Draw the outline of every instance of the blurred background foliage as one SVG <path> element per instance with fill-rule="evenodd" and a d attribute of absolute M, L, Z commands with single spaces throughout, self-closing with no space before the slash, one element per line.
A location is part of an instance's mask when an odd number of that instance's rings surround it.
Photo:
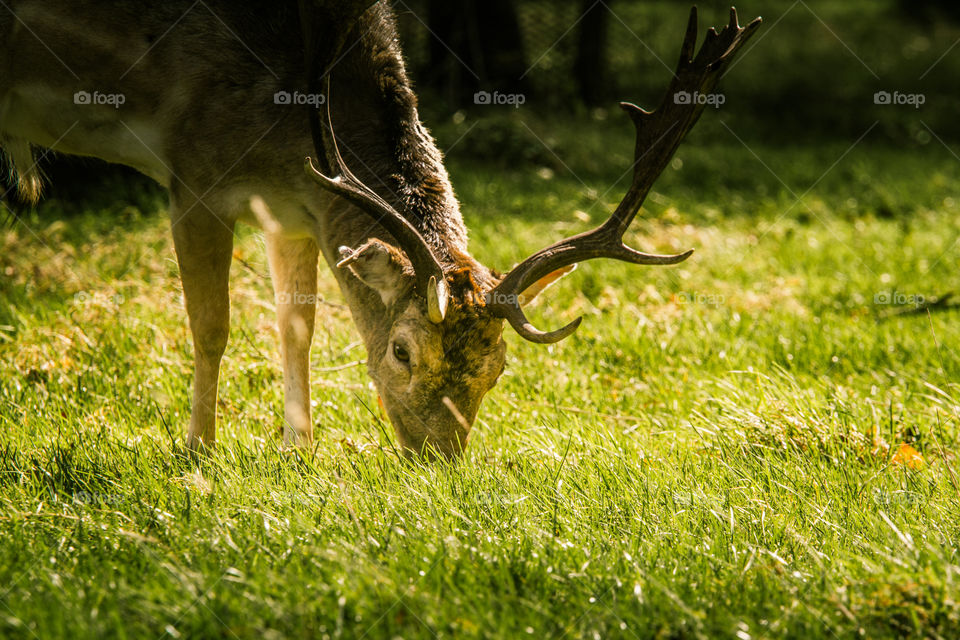
<path fill-rule="evenodd" d="M 798 141 L 812 135 L 859 135 L 868 123 L 879 119 L 884 134 L 902 141 L 926 141 L 920 118 L 944 138 L 960 137 L 960 97 L 956 80 L 960 75 L 960 2 L 942 0 L 768 0 L 737 3 L 741 24 L 762 15 L 765 25 L 730 71 L 721 88 L 726 97 L 722 115 L 750 136 Z M 399 0 L 396 4 L 406 56 L 428 112 L 473 106 L 474 91 L 524 92 L 527 105 L 565 113 L 612 105 L 619 100 L 631 100 L 651 108 L 657 105 L 674 67 L 691 2 L 672 0 L 521 0 L 517 2 L 481 2 L 474 0 Z M 876 91 L 925 94 L 926 102 L 913 112 L 873 103 Z M 701 37 L 707 26 L 726 24 L 730 0 L 700 0 Z"/>
<path fill-rule="evenodd" d="M 583 180 L 619 177 L 627 161 L 633 129 L 615 106 L 622 99 L 653 109 L 660 102 L 674 68 L 691 0 L 394 0 L 404 50 L 420 99 L 422 116 L 453 163 L 571 174 Z M 711 145 L 774 149 L 837 147 L 825 156 L 835 157 L 857 141 L 883 148 L 886 159 L 898 152 L 928 151 L 938 157 L 958 157 L 951 145 L 960 141 L 960 91 L 960 4 L 952 0 L 749 0 L 738 4 L 741 24 L 761 15 L 766 23 L 733 66 L 719 88 L 726 100 L 718 110 L 709 109 L 680 152 L 689 164 L 685 174 L 709 195 L 714 170 L 726 169 L 725 186 L 779 190 L 772 177 L 729 170 L 722 153 L 710 151 Z M 114 208 L 158 198 L 161 189 L 135 171 L 92 160 L 51 156 L 41 163 L 49 178 L 47 196 L 79 211 L 94 206 Z M 730 0 L 699 0 L 701 39 L 707 27 L 726 24 Z M 923 94 L 921 107 L 875 104 L 875 92 Z M 522 106 L 475 104 L 476 91 L 523 95 Z M 836 171 L 833 178 L 860 180 Z M 8 206 L 22 211 L 23 205 L 8 199 Z M 704 153 L 686 154 L 688 148 L 702 149 Z"/>

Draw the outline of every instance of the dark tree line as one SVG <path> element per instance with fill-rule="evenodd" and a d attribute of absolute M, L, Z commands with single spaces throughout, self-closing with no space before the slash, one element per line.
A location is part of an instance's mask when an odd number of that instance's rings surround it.
<path fill-rule="evenodd" d="M 517 2 L 509 0 L 426 0 L 429 35 L 428 69 L 420 74 L 421 82 L 445 96 L 450 104 L 467 105 L 472 103 L 474 93 L 480 90 L 530 94 L 533 90 L 527 76 L 538 52 L 527 50 Z M 536 11 L 543 13 L 552 7 L 565 8 L 576 5 L 578 20 L 576 29 L 567 36 L 576 41 L 571 80 L 579 99 L 588 106 L 605 104 L 610 98 L 607 48 L 613 0 L 602 3 L 595 0 L 554 0 L 553 4 L 537 4 Z M 893 5 L 905 19 L 931 24 L 940 20 L 960 21 L 960 0 L 897 0 Z"/>
<path fill-rule="evenodd" d="M 531 89 L 527 76 L 531 62 L 526 51 L 516 3 L 509 0 L 429 0 L 427 19 L 430 32 L 429 67 L 420 81 L 443 93 L 452 104 L 471 104 L 476 91 L 493 89 L 507 93 L 529 93 Z M 577 47 L 573 73 L 579 97 L 588 105 L 598 104 L 604 100 L 607 74 L 605 53 L 609 22 L 609 9 L 594 0 L 571 0 L 577 2 L 581 18 L 577 26 Z"/>
<path fill-rule="evenodd" d="M 939 19 L 960 20 L 960 3 L 955 0 L 899 0 L 899 9 L 906 17 L 923 22 L 933 22 Z"/>

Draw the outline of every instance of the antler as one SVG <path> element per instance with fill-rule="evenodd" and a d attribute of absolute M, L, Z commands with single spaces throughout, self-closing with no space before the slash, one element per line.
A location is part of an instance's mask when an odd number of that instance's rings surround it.
<path fill-rule="evenodd" d="M 692 7 L 676 73 L 659 107 L 651 113 L 629 103 L 619 103 L 633 121 L 637 131 L 632 184 L 623 199 L 609 219 L 599 227 L 556 243 L 533 254 L 511 270 L 498 285 L 487 294 L 486 303 L 492 313 L 506 319 L 523 338 L 536 343 L 554 343 L 572 334 L 580 324 L 582 316 L 557 331 L 544 332 L 535 328 L 525 316 L 520 305 L 522 292 L 539 279 L 555 270 L 595 258 L 609 258 L 642 265 L 666 265 L 680 263 L 692 254 L 692 249 L 677 255 L 658 255 L 643 253 L 625 245 L 622 239 L 654 183 L 689 130 L 693 127 L 707 104 L 697 97 L 712 92 L 736 52 L 752 35 L 761 22 L 759 17 L 742 29 L 738 24 L 736 10 L 731 7 L 729 24 L 718 33 L 711 27 L 704 42 L 694 58 L 697 35 L 697 9 Z"/>
<path fill-rule="evenodd" d="M 443 270 L 427 243 L 414 226 L 376 193 L 356 178 L 344 162 L 335 139 L 330 111 L 330 79 L 328 74 L 327 81 L 327 126 L 322 128 L 321 134 L 329 163 L 334 167 L 335 175 L 331 177 L 323 173 L 314 166 L 312 158 L 305 158 L 305 170 L 321 186 L 358 207 L 384 228 L 395 238 L 410 260 L 415 272 L 417 291 L 427 300 L 428 316 L 432 322 L 439 323 L 444 319 L 448 298 L 448 289 Z M 347 256 L 338 266 L 350 261 L 353 256 Z M 313 110 L 310 117 L 317 117 Z"/>
<path fill-rule="evenodd" d="M 346 165 L 340 153 L 334 132 L 331 113 L 330 68 L 326 72 L 326 123 L 321 127 L 317 109 L 309 107 L 309 116 L 318 162 L 326 162 L 329 175 L 318 169 L 310 157 L 305 158 L 305 170 L 321 187 L 339 196 L 357 207 L 390 233 L 406 254 L 414 268 L 416 291 L 427 300 L 428 316 L 433 323 L 440 323 L 444 318 L 448 301 L 449 291 L 442 267 L 428 244 L 416 228 L 387 202 L 355 176 Z M 316 93 L 318 77 L 316 71 L 317 54 L 311 7 L 305 0 L 300 1 L 301 18 L 304 22 L 304 34 L 308 75 L 307 85 L 311 93 Z M 353 10 L 357 18 L 372 2 L 355 2 Z M 353 256 L 346 256 L 337 266 L 350 262 Z"/>

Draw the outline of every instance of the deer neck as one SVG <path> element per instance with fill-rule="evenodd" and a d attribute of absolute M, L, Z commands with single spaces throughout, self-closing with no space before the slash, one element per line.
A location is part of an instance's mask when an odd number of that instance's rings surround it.
<path fill-rule="evenodd" d="M 336 66 L 331 73 L 330 104 L 331 116 L 339 149 L 346 165 L 365 184 L 376 192 L 420 231 L 441 261 L 456 262 L 456 256 L 467 252 L 467 232 L 439 150 L 433 138 L 420 121 L 416 101 L 394 40 L 383 41 L 382 34 L 364 36 L 356 53 Z M 360 212 L 355 212 L 367 237 L 349 239 L 362 241 L 386 232 Z M 341 211 L 328 228 L 334 236 L 340 236 L 339 227 L 353 228 L 350 215 Z"/>
<path fill-rule="evenodd" d="M 480 266 L 468 255 L 467 232 L 439 150 L 433 138 L 419 120 L 415 96 L 410 86 L 396 42 L 387 29 L 368 30 L 357 46 L 333 69 L 330 77 L 329 108 L 339 150 L 351 172 L 407 218 L 426 240 L 441 263 L 452 271 Z M 339 246 L 357 247 L 372 237 L 391 242 L 393 238 L 368 215 L 340 200 L 333 199 L 321 217 L 318 238 L 327 261 L 332 267 L 339 258 Z M 346 270 L 334 268 L 361 330 L 365 334 L 382 322 L 383 310 L 378 298 Z"/>

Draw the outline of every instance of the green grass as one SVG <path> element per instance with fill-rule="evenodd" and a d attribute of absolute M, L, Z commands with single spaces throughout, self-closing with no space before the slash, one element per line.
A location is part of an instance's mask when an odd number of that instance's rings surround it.
<path fill-rule="evenodd" d="M 960 235 L 960 203 L 954 199 L 960 164 L 940 145 L 911 151 L 867 139 L 844 156 L 853 139 L 796 148 L 739 142 L 709 117 L 658 184 L 630 240 L 648 250 L 698 249 L 692 260 L 669 270 L 590 262 L 568 278 L 535 315 L 552 325 L 586 314 L 576 336 L 551 348 L 524 343 L 510 333 L 507 373 L 485 401 L 464 461 L 450 466 L 400 462 L 362 365 L 332 370 L 365 357 L 331 275 L 322 268 L 319 330 L 313 352 L 317 449 L 302 457 L 281 450 L 279 361 L 262 239 L 249 229 L 239 232 L 233 274 L 233 328 L 222 376 L 220 449 L 198 464 L 181 456 L 193 361 L 172 246 L 162 212 L 104 207 L 69 216 L 53 201 L 0 236 L 0 636 L 131 638 L 587 637 L 674 638 L 956 637 L 960 633 L 958 435 L 960 321 L 951 309 L 892 316 L 886 297 L 908 303 L 960 290 L 955 241 Z M 603 193 L 628 164 L 632 143 L 618 118 L 596 123 L 597 137 L 575 136 L 581 121 L 538 122 L 523 114 L 533 131 L 551 131 L 562 163 L 538 149 L 522 167 L 474 162 L 470 135 L 449 156 L 478 257 L 504 269 L 549 238 L 585 228 L 608 213 L 624 185 Z M 893 460 L 905 442 L 925 458 L 916 469 Z M 451 146 L 467 124 L 439 126 L 442 146 Z M 510 120 L 483 126 L 514 128 L 518 141 L 525 131 Z"/>

